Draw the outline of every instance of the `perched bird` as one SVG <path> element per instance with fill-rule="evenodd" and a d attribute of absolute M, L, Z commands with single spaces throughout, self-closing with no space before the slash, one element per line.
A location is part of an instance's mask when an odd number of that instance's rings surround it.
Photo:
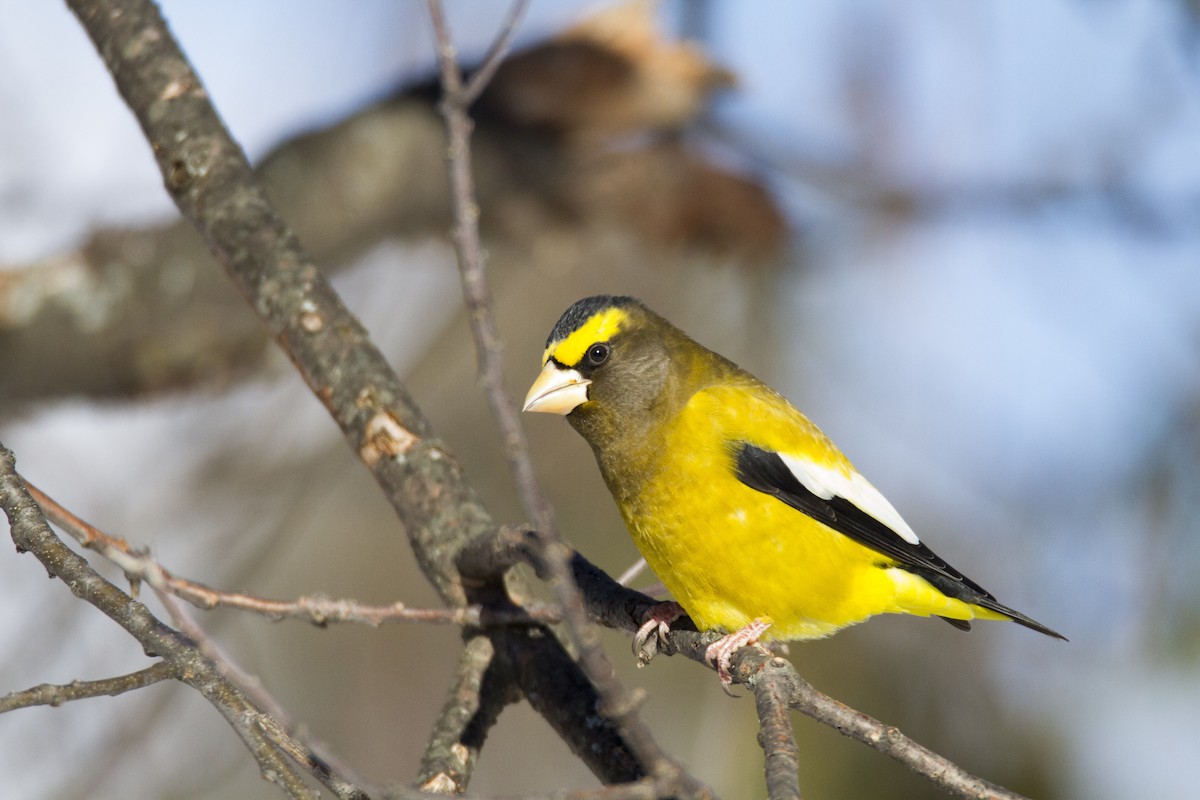
<path fill-rule="evenodd" d="M 542 371 L 527 394 L 524 411 L 562 414 L 592 447 L 602 475 L 640 552 L 679 604 L 659 604 L 637 635 L 638 645 L 686 612 L 701 630 L 722 629 L 728 634 L 708 648 L 706 655 L 728 687 L 730 658 L 739 647 L 760 641 L 820 638 L 879 613 L 902 613 L 940 617 L 966 631 L 972 619 L 1009 620 L 1061 640 L 1062 635 L 1007 606 L 931 551 L 883 496 L 814 424 L 779 394 L 725 358 L 705 348 L 634 298 L 603 295 L 579 300 L 562 315 L 547 339 Z"/>

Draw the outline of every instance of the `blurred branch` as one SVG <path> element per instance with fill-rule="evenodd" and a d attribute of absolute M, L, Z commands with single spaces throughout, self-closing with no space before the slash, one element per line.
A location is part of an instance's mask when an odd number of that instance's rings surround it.
<path fill-rule="evenodd" d="M 269 338 L 236 290 L 214 265 L 212 253 L 187 220 L 144 229 L 112 228 L 95 232 L 78 249 L 32 263 L 0 270 L 0 395 L 6 408 L 40 398 L 79 394 L 97 397 L 134 396 L 204 384 L 218 384 L 249 375 L 269 351 Z M 271 197 L 320 262 L 337 271 L 389 236 L 419 237 L 443 226 L 448 206 L 444 172 L 427 155 L 440 147 L 440 124 L 429 103 L 420 98 L 400 97 L 379 102 L 328 128 L 293 138 L 268 155 L 255 172 Z"/>
<path fill-rule="evenodd" d="M 41 684 L 26 690 L 10 693 L 0 698 L 0 713 L 22 708 L 39 705 L 61 706 L 67 702 L 101 696 L 115 696 L 175 677 L 172 667 L 166 662 L 161 661 L 137 672 L 111 678 L 87 681 L 77 680 L 65 685 Z"/>
<path fill-rule="evenodd" d="M 539 553 L 572 640 L 578 652 L 578 662 L 599 695 L 601 713 L 615 724 L 636 755 L 648 767 L 652 775 L 672 781 L 677 780 L 688 795 L 712 794 L 658 746 L 650 731 L 636 712 L 641 700 L 632 697 L 616 679 L 595 630 L 591 628 L 578 587 L 574 583 L 569 563 L 571 552 L 559 539 L 553 514 L 537 482 L 517 407 L 507 393 L 491 294 L 487 281 L 478 224 L 479 210 L 472 177 L 469 106 L 504 53 L 503 45 L 494 47 L 470 86 L 464 87 L 453 44 L 440 0 L 427 0 L 436 40 L 443 97 L 440 106 L 448 134 L 448 164 L 454 223 L 453 235 L 466 303 L 484 388 L 504 441 L 506 454 L 527 514 L 533 522 Z M 516 2 L 498 42 L 509 40 L 525 4 Z M 544 693 L 525 691 L 532 703 Z M 553 675 L 547 671 L 534 671 L 533 678 Z M 561 735 L 569 729 L 558 728 Z"/>
<path fill-rule="evenodd" d="M 975 219 L 986 216 L 998 218 L 1037 218 L 1049 211 L 1074 209 L 1092 216 L 1102 211 L 1140 235 L 1162 235 L 1191 229 L 1200 199 L 1196 194 L 1170 198 L 1155 197 L 1136 176 L 1133 163 L 1113 163 L 1107 171 L 1088 180 L 1055 175 L 1053 170 L 1033 178 L 1001 180 L 986 178 L 930 181 L 911 180 L 870 159 L 871 147 L 867 145 L 848 154 L 791 135 L 784 144 L 721 124 L 711 117 L 705 121 L 706 133 L 764 172 L 786 177 L 807 192 L 814 192 L 854 213 L 884 221 L 897 218 L 938 220 Z M 1132 144 L 1113 148 L 1120 154 L 1137 154 L 1141 150 Z"/>

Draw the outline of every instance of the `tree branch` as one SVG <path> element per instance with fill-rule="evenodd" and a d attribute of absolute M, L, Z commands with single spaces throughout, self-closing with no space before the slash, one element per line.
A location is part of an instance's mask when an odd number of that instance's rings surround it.
<path fill-rule="evenodd" d="M 473 124 L 467 112 L 471 99 L 463 83 L 440 0 L 429 0 L 428 5 L 437 42 L 438 61 L 443 93 L 439 107 L 446 124 L 448 143 L 446 150 L 452 202 L 453 236 L 465 302 L 476 351 L 480 377 L 494 417 L 500 429 L 503 447 L 525 511 L 537 530 L 547 531 L 546 536 L 553 537 L 554 521 L 533 469 L 528 444 L 517 408 L 507 393 L 501 354 L 501 340 L 496 326 L 492 295 L 485 274 L 485 258 L 478 227 L 479 211 L 472 171 L 471 135 Z M 472 82 L 478 92 L 487 85 L 480 80 L 492 74 L 505 54 L 502 43 L 510 38 L 524 4 L 519 1 L 511 11 L 506 28 Z"/>
<path fill-rule="evenodd" d="M 801 800 L 799 785 L 799 755 L 792 728 L 787 701 L 790 693 L 790 685 L 786 659 L 775 658 L 770 660 L 754 678 L 754 689 L 757 711 L 760 723 L 760 743 L 764 751 L 766 780 L 770 800 Z"/>
<path fill-rule="evenodd" d="M 504 661 L 495 657 L 495 649 L 491 639 L 477 630 L 469 633 L 450 692 L 426 748 L 415 785 L 423 791 L 445 794 L 461 794 L 465 791 L 486 736 L 504 707 L 520 699 L 520 694 Z"/>
<path fill-rule="evenodd" d="M 495 609 L 477 605 L 439 609 L 411 608 L 400 602 L 380 606 L 363 604 L 351 599 L 330 598 L 324 595 L 305 596 L 289 601 L 268 599 L 245 593 L 223 591 L 176 575 L 152 558 L 144 548 L 135 548 L 124 538 L 110 535 L 79 517 L 28 481 L 23 479 L 27 489 L 49 519 L 83 546 L 97 552 L 122 569 L 135 590 L 142 581 L 156 590 L 179 598 L 202 610 L 224 607 L 256 614 L 274 621 L 289 619 L 305 621 L 319 627 L 335 623 L 356 623 L 377 627 L 386 623 L 422 623 L 467 626 L 502 625 L 526 625 L 541 622 L 559 622 L 562 616 L 557 609 L 545 604 L 529 603 L 520 608 Z"/>
<path fill-rule="evenodd" d="M 149 0 L 67 0 L 102 55 L 120 93 L 140 123 L 162 173 L 168 191 L 182 212 L 194 225 L 342 430 L 346 439 L 373 474 L 402 521 L 420 567 L 448 605 L 464 606 L 467 595 L 453 564 L 461 546 L 494 526 L 457 464 L 431 430 L 428 423 L 357 320 L 350 314 L 255 182 L 243 153 L 225 130 L 200 83 Z M 631 709 L 618 707 L 612 713 L 620 721 Z M 634 736 L 649 737 L 643 726 L 631 728 Z M 594 717 L 575 721 L 584 731 Z M 599 651 L 597 640 L 588 642 L 587 652 Z M 560 545 L 559 559 L 570 551 Z"/>
<path fill-rule="evenodd" d="M 166 662 L 161 661 L 137 672 L 110 678 L 87 681 L 77 680 L 65 685 L 41 684 L 26 690 L 13 692 L 0 698 L 0 713 L 38 705 L 60 706 L 68 702 L 100 696 L 115 696 L 175 677 L 172 667 Z"/>
<path fill-rule="evenodd" d="M 490 82 L 495 73 L 507 56 L 530 0 L 514 0 L 496 38 L 479 66 L 461 89 L 460 99 L 463 107 L 467 108 L 475 102 Z"/>
<path fill-rule="evenodd" d="M 205 658 L 191 642 L 153 616 L 145 606 L 135 601 L 93 570 L 83 558 L 69 549 L 53 534 L 36 504 L 26 490 L 15 470 L 15 460 L 11 452 L 0 445 L 0 502 L 9 518 L 10 532 L 19 552 L 33 552 L 52 577 L 61 579 L 76 596 L 94 606 L 132 635 L 149 655 L 161 658 L 170 665 L 174 677 L 199 691 L 226 719 L 253 754 L 265 779 L 277 785 L 293 798 L 308 798 L 314 795 L 267 733 L 274 723 L 258 709 Z"/>

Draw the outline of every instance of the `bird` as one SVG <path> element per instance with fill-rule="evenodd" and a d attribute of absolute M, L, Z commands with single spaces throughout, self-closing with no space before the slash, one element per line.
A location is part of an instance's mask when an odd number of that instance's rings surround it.
<path fill-rule="evenodd" d="M 592 448 L 602 476 L 640 553 L 675 600 L 653 606 L 635 639 L 635 650 L 652 635 L 664 636 L 685 612 L 700 630 L 722 633 L 704 652 L 728 692 L 733 654 L 743 646 L 821 638 L 880 613 L 936 616 L 965 631 L 974 619 L 1008 620 L 1051 637 L 1066 640 L 1062 634 L 1009 607 L 933 552 L 885 498 L 814 423 L 774 390 L 726 358 L 706 348 L 632 296 L 597 295 L 578 300 L 561 315 L 547 339 L 540 373 L 527 393 L 523 411 L 561 414 Z"/>

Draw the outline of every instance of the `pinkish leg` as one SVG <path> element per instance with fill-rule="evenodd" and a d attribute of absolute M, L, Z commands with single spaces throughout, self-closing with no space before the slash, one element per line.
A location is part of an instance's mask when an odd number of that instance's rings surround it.
<path fill-rule="evenodd" d="M 753 645 L 765 650 L 758 642 L 759 637 L 770 627 L 771 621 L 765 618 L 759 618 L 741 629 L 726 635 L 706 647 L 705 660 L 716 667 L 722 685 L 727 694 L 732 683 L 732 676 L 730 672 L 730 662 L 734 653 L 742 647 Z"/>
<path fill-rule="evenodd" d="M 633 639 L 633 651 L 639 660 L 639 664 L 650 661 L 643 651 L 648 641 L 653 637 L 664 640 L 669 632 L 671 624 L 687 613 L 677 602 L 669 601 L 656 604 L 647 611 L 646 620 L 636 633 Z"/>

